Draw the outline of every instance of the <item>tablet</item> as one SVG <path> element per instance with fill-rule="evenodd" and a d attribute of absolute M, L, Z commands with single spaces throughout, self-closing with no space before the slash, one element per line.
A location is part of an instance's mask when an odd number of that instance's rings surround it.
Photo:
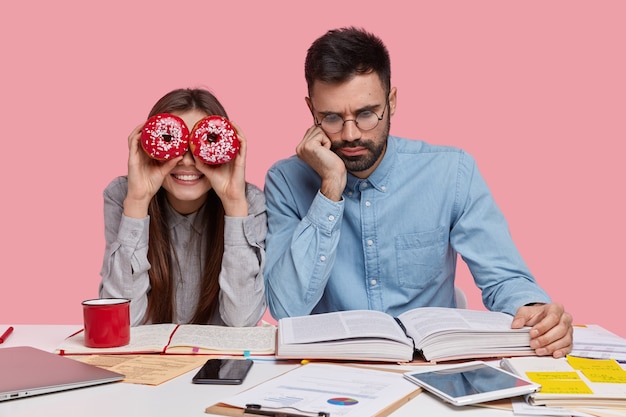
<path fill-rule="evenodd" d="M 404 373 L 404 377 L 444 400 L 457 406 L 472 404 L 528 394 L 536 392 L 541 386 L 521 378 L 511 373 L 481 361 L 473 361 L 460 364 L 439 366 L 435 369 L 420 370 Z"/>

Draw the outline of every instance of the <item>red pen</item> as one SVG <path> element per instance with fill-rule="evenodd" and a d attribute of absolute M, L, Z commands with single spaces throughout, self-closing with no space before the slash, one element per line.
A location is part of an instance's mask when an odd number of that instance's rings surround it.
<path fill-rule="evenodd" d="M 11 325 L 0 337 L 0 344 L 4 342 L 13 331 L 14 329 Z"/>

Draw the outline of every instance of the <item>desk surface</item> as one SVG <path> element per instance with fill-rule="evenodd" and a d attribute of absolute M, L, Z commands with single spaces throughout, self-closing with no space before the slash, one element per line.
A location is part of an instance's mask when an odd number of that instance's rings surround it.
<path fill-rule="evenodd" d="M 244 384 L 236 386 L 212 386 L 191 384 L 193 371 L 158 386 L 139 385 L 126 383 L 114 383 L 22 399 L 0 402 L 0 416 L 23 417 L 57 417 L 84 416 L 97 417 L 152 416 L 195 416 L 199 417 L 214 416 L 204 412 L 205 408 L 241 391 L 289 370 L 298 365 L 256 360 Z M 481 407 L 459 407 L 449 406 L 427 393 L 422 393 L 393 413 L 392 417 L 437 416 L 456 415 L 482 417 L 510 417 L 514 413 L 504 410 L 488 409 Z M 14 325 L 15 330 L 5 343 L 0 344 L 0 348 L 28 345 L 52 352 L 65 338 L 83 326 L 77 325 Z M 0 329 L 5 329 L 8 325 L 0 325 Z M 410 370 L 411 366 L 402 368 Z"/>

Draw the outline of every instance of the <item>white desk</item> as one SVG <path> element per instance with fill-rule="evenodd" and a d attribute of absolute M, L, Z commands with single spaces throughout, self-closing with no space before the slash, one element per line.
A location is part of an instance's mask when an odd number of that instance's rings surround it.
<path fill-rule="evenodd" d="M 64 417 L 81 416 L 100 417 L 148 416 L 152 417 L 167 416 L 195 416 L 200 417 L 215 416 L 204 412 L 205 408 L 223 399 L 297 366 L 292 364 L 285 364 L 256 360 L 244 384 L 236 386 L 200 385 L 192 384 L 191 379 L 195 370 L 158 386 L 150 386 L 125 383 L 114 383 L 22 399 L 0 402 L 0 417 Z M 479 407 L 459 407 L 449 406 L 426 393 L 421 393 L 414 399 L 393 413 L 393 417 L 436 416 L 510 417 L 514 414 L 510 411 L 490 409 Z M 0 348 L 27 345 L 52 352 L 67 336 L 80 329 L 81 325 L 14 325 L 15 330 L 5 343 L 0 344 Z M 0 325 L 0 331 L 6 329 L 8 325 Z"/>

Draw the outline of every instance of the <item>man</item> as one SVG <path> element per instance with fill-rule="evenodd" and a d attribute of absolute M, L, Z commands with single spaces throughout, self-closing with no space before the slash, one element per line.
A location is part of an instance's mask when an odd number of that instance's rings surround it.
<path fill-rule="evenodd" d="M 467 263 L 488 309 L 514 314 L 512 327 L 532 326 L 531 345 L 538 355 L 563 356 L 571 351 L 572 335 L 571 316 L 538 286 L 513 243 L 505 219 L 494 201 L 471 156 L 461 150 L 390 136 L 390 120 L 397 106 L 397 89 L 390 84 L 390 61 L 387 49 L 379 38 L 361 29 L 345 28 L 328 32 L 313 43 L 306 54 L 305 71 L 309 96 L 305 99 L 315 121 L 295 150 L 297 155 L 277 163 L 268 171 L 265 188 L 269 229 L 266 244 L 267 263 L 265 270 L 267 297 L 272 315 L 277 318 L 351 309 L 376 309 L 394 315 L 419 306 L 455 307 L 454 284 L 457 252 Z"/>

